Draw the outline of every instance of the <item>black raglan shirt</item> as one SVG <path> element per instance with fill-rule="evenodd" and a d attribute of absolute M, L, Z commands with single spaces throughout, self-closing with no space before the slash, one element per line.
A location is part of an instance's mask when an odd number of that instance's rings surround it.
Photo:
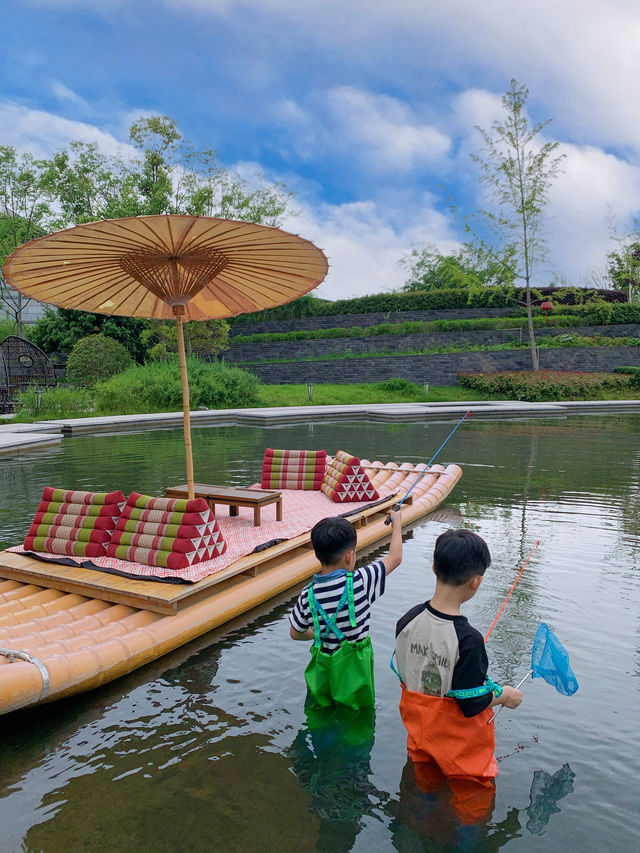
<path fill-rule="evenodd" d="M 465 616 L 444 614 L 432 608 L 429 601 L 410 609 L 398 622 L 396 628 L 396 660 L 398 669 L 407 688 L 412 691 L 442 697 L 450 690 L 468 689 L 483 685 L 487 677 L 488 661 L 483 638 L 479 631 L 472 627 Z M 466 718 L 475 716 L 490 705 L 493 695 L 489 693 L 473 699 L 455 699 Z"/>

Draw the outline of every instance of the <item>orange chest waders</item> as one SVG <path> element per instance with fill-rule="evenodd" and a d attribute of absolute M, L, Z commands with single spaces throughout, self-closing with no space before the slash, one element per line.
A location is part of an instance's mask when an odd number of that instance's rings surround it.
<path fill-rule="evenodd" d="M 408 733 L 407 747 L 410 756 L 414 762 L 435 761 L 445 776 L 452 778 L 474 777 L 488 779 L 497 776 L 497 765 L 494 755 L 495 745 L 494 726 L 487 724 L 493 713 L 490 707 L 472 717 L 465 717 L 454 698 L 436 697 L 411 691 L 403 686 L 399 709 L 402 719 Z"/>

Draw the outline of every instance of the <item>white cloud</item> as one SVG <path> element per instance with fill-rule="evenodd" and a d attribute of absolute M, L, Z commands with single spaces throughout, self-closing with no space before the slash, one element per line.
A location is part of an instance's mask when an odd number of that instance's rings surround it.
<path fill-rule="evenodd" d="M 592 271 L 603 267 L 607 252 L 615 248 L 608 226 L 609 213 L 628 226 L 639 207 L 640 191 L 640 169 L 614 156 L 592 146 L 584 147 L 561 145 L 559 151 L 566 154 L 562 172 L 551 189 L 549 211 L 553 218 L 548 220 L 549 245 L 555 268 L 577 284 Z"/>
<path fill-rule="evenodd" d="M 399 219 L 399 211 L 387 210 L 382 204 L 367 201 L 338 205 L 304 206 L 297 217 L 285 221 L 284 228 L 310 239 L 326 253 L 330 264 L 329 275 L 315 293 L 323 298 L 338 299 L 391 290 L 400 286 L 407 278 L 407 270 L 400 266 L 400 259 L 407 254 L 412 244 L 435 243 L 445 252 L 452 250 L 458 245 L 445 217 L 430 206 L 430 201 L 427 197 L 424 209 L 402 213 L 403 226 L 395 228 L 390 224 L 392 220 Z"/>
<path fill-rule="evenodd" d="M 86 107 L 86 102 L 72 90 L 60 81 L 53 79 L 50 83 L 51 92 L 61 101 L 67 101 L 79 106 Z"/>
<path fill-rule="evenodd" d="M 376 173 L 396 173 L 409 172 L 442 159 L 450 152 L 451 140 L 447 134 L 424 122 L 408 104 L 388 95 L 375 94 L 351 86 L 338 86 L 322 92 L 310 93 L 304 106 L 290 98 L 280 100 L 273 105 L 271 112 L 274 119 L 287 130 L 287 144 L 303 161 L 327 151 L 337 154 L 344 160 L 357 162 L 359 169 Z"/>
<path fill-rule="evenodd" d="M 167 5 L 178 11 L 190 8 L 212 16 L 224 16 L 227 21 L 242 18 L 243 25 L 261 27 L 273 51 L 272 61 L 281 66 L 299 58 L 295 51 L 302 43 L 331 53 L 332 66 L 342 64 L 361 70 L 419 93 L 422 80 L 437 72 L 453 82 L 491 74 L 493 80 L 502 80 L 501 89 L 513 75 L 529 87 L 547 116 L 551 115 L 567 134 L 575 134 L 580 142 L 587 133 L 597 144 L 626 144 L 640 151 L 640 111 L 634 109 L 640 72 L 640 8 L 636 0 L 537 0 L 536 4 L 516 0 L 507 8 L 502 0 L 456 0 L 349 0 L 212 0 L 164 0 Z"/>
<path fill-rule="evenodd" d="M 312 158 L 314 153 L 322 143 L 323 132 L 319 119 L 291 98 L 285 98 L 275 103 L 270 110 L 273 119 L 278 125 L 286 128 L 287 134 L 286 142 L 282 147 L 280 152 L 285 158 L 289 157 L 292 151 L 302 160 L 308 160 Z"/>
<path fill-rule="evenodd" d="M 8 101 L 0 101 L 0 135 L 4 144 L 14 146 L 18 149 L 28 151 L 38 157 L 47 157 L 73 140 L 77 139 L 90 143 L 96 143 L 102 152 L 108 155 L 121 154 L 129 157 L 135 150 L 130 146 L 122 143 L 111 134 L 102 130 L 91 124 L 64 118 L 51 112 L 33 109 Z"/>
<path fill-rule="evenodd" d="M 448 136 L 431 126 L 422 123 L 409 106 L 395 98 L 384 95 L 376 95 L 351 87 L 333 88 L 328 94 L 330 109 L 340 126 L 342 140 L 347 148 L 350 142 L 355 144 L 354 155 L 358 159 L 364 154 L 375 169 L 385 171 L 408 171 L 420 164 L 440 158 L 448 153 L 451 144 Z"/>

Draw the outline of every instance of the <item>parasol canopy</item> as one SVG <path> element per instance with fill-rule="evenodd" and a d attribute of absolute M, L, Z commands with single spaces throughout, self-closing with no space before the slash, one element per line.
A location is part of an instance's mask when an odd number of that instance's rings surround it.
<path fill-rule="evenodd" d="M 310 242 L 298 236 L 273 227 L 223 219 L 182 215 L 155 215 L 102 221 L 80 225 L 36 239 L 16 249 L 6 260 L 3 270 L 7 283 L 26 296 L 58 307 L 119 316 L 176 320 L 182 380 L 189 494 L 193 492 L 188 384 L 182 327 L 183 321 L 223 318 L 273 307 L 293 300 L 317 287 L 327 274 L 328 264 L 324 253 Z"/>

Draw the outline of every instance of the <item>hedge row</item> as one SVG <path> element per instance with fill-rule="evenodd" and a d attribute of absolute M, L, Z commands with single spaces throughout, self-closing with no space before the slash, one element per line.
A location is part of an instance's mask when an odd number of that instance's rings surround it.
<path fill-rule="evenodd" d="M 640 367 L 634 366 L 622 366 L 614 369 L 614 372 L 627 375 L 631 386 L 635 388 L 640 388 Z"/>
<path fill-rule="evenodd" d="M 597 399 L 603 392 L 622 391 L 632 387 L 630 377 L 619 373 L 592 373 L 548 371 L 506 371 L 493 373 L 460 373 L 456 376 L 462 386 L 492 395 L 500 395 L 510 399 L 532 401 L 532 402 L 568 399 Z"/>
<path fill-rule="evenodd" d="M 488 330 L 518 328 L 527 328 L 527 320 L 525 316 L 508 317 L 460 319 L 452 320 L 441 319 L 432 321 L 407 321 L 399 323 L 388 322 L 371 326 L 336 327 L 313 330 L 299 330 L 277 333 L 259 333 L 248 335 L 238 335 L 233 338 L 234 344 L 361 337 L 383 335 L 397 335 L 472 330 Z M 548 326 L 565 327 L 588 325 L 615 325 L 633 323 L 640 323 L 640 305 L 613 303 L 592 303 L 581 306 L 567 306 L 562 308 L 562 312 L 548 317 Z M 543 327 L 547 324 L 542 316 L 538 315 L 533 317 L 534 327 Z"/>
<path fill-rule="evenodd" d="M 326 316 L 365 313 L 428 310 L 440 310 L 463 309 L 469 307 L 516 307 L 527 298 L 525 289 L 508 286 L 499 286 L 468 289 L 449 289 L 376 294 L 331 302 L 309 296 L 305 296 L 286 305 L 256 313 L 239 315 L 232 321 L 244 323 L 278 319 L 292 319 L 296 317 Z M 626 301 L 626 293 L 618 290 L 549 287 L 532 290 L 532 297 L 537 303 L 550 298 L 554 303 L 570 305 L 583 304 L 596 300 L 611 303 L 621 303 Z"/>

